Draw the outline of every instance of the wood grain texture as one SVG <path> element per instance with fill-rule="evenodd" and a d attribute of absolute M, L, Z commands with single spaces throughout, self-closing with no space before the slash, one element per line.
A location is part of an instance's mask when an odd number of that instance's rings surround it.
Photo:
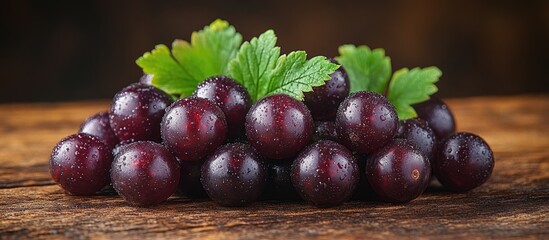
<path fill-rule="evenodd" d="M 86 117 L 98 111 L 106 110 L 109 102 L 94 102 L 47 104 L 20 104 L 0 105 L 0 238 L 59 238 L 63 239 L 84 238 L 116 239 L 125 238 L 138 238 L 261 239 L 265 238 L 354 239 L 372 238 L 376 239 L 421 237 L 428 238 L 490 238 L 494 237 L 549 238 L 549 96 L 516 96 L 512 97 L 484 97 L 447 100 L 456 117 L 459 130 L 473 132 L 483 137 L 491 146 L 495 153 L 496 163 L 493 175 L 487 183 L 469 193 L 455 194 L 435 186 L 409 204 L 396 205 L 370 201 L 351 201 L 337 208 L 319 209 L 303 202 L 284 203 L 273 201 L 262 201 L 245 208 L 224 208 L 206 200 L 194 201 L 181 196 L 172 196 L 166 203 L 150 208 L 131 207 L 111 191 L 92 197 L 78 197 L 67 195 L 51 181 L 48 169 L 49 155 L 54 144 L 63 137 L 77 131 L 80 124 Z"/>

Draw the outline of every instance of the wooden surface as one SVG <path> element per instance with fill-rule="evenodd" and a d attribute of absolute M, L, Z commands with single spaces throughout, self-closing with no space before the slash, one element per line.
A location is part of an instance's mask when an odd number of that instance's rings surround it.
<path fill-rule="evenodd" d="M 436 238 L 493 237 L 549 238 L 549 95 L 540 96 L 486 97 L 447 100 L 456 116 L 459 130 L 477 133 L 490 144 L 495 153 L 496 163 L 492 177 L 485 185 L 465 194 L 450 193 L 435 187 L 407 205 L 397 205 L 368 201 L 353 201 L 336 208 L 319 209 L 302 202 L 286 203 L 271 201 L 258 202 L 247 208 L 224 208 L 206 200 L 194 201 L 178 196 L 171 197 L 166 203 L 150 208 L 138 208 L 129 206 L 118 196 L 107 194 L 91 197 L 69 196 L 51 181 L 48 169 L 49 155 L 54 144 L 64 136 L 74 133 L 87 116 L 107 108 L 109 102 L 95 102 L 48 104 L 14 104 L 0 105 L 0 238 L 166 238 L 259 239 L 268 238 L 355 239 L 374 238 L 378 239 L 420 237 Z"/>

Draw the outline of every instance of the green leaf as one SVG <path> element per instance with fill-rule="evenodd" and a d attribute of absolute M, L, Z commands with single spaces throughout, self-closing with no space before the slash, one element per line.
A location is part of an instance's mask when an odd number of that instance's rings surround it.
<path fill-rule="evenodd" d="M 435 84 L 443 73 L 438 68 L 434 67 L 428 67 L 423 69 L 417 68 L 410 70 L 406 68 L 398 70 L 394 73 L 389 85 L 387 96 L 389 100 L 395 107 L 397 111 L 399 119 L 402 120 L 416 117 L 417 114 L 411 105 L 428 100 L 430 95 L 434 94 L 438 90 Z"/>
<path fill-rule="evenodd" d="M 280 48 L 276 46 L 276 42 L 277 38 L 272 30 L 268 30 L 257 38 L 253 38 L 250 42 L 245 42 L 242 46 L 235 59 L 229 65 L 229 72 L 230 76 L 243 85 L 248 91 L 253 101 L 257 101 L 263 97 L 271 94 L 280 93 L 289 95 L 299 100 L 303 100 L 303 92 L 312 91 L 312 87 L 324 85 L 325 81 L 330 79 L 330 75 L 340 66 L 332 63 L 324 57 L 315 57 L 309 60 L 306 59 L 306 53 L 303 51 L 296 51 L 289 54 L 280 56 Z"/>
<path fill-rule="evenodd" d="M 190 79 L 191 77 L 188 72 L 175 61 L 170 52 L 167 46 L 161 44 L 156 46 L 156 48 L 150 52 L 145 53 L 144 55 L 137 60 L 138 65 L 142 67 L 144 72 L 149 74 L 153 74 L 154 76 L 152 80 L 153 84 L 169 94 L 176 95 L 188 93 L 192 93 L 194 90 L 194 86 L 183 79 Z"/>
<path fill-rule="evenodd" d="M 280 54 L 280 48 L 275 46 L 277 39 L 273 30 L 268 30 L 257 38 L 253 38 L 250 42 L 245 42 L 242 46 L 235 59 L 229 63 L 229 75 L 247 89 L 253 101 L 255 101 L 262 97 L 259 95 L 266 92 L 268 87 L 266 83 L 270 82 L 272 71 L 275 67 Z"/>
<path fill-rule="evenodd" d="M 228 71 L 228 64 L 236 55 L 242 41 L 242 36 L 226 21 L 218 19 L 200 31 L 192 33 L 190 43 L 183 40 L 177 40 L 173 41 L 171 53 L 165 45 L 158 45 L 151 53 L 146 53 L 136 61 L 146 74 L 153 74 L 152 84 L 168 93 L 182 96 L 180 97 L 190 96 L 198 84 L 206 78 L 217 75 L 225 75 Z"/>
<path fill-rule="evenodd" d="M 341 45 L 339 49 L 340 56 L 335 59 L 347 70 L 350 81 L 351 92 L 363 91 L 367 90 L 376 92 L 385 95 L 388 99 L 396 108 L 400 120 L 416 117 L 417 114 L 411 105 L 427 100 L 434 93 L 438 90 L 435 85 L 442 73 L 437 67 L 429 67 L 424 69 L 416 68 L 411 70 L 403 69 L 396 71 L 389 82 L 391 67 L 390 58 L 386 56 L 383 49 L 377 49 L 371 50 L 367 46 Z"/>
<path fill-rule="evenodd" d="M 331 63 L 324 57 L 318 56 L 306 61 L 307 54 L 303 51 L 296 51 L 291 53 L 286 57 L 285 55 L 281 56 L 278 61 L 276 67 L 273 71 L 273 75 L 266 93 L 263 95 L 278 93 L 283 93 L 291 96 L 299 100 L 303 100 L 304 97 L 303 92 L 309 92 L 313 90 L 312 87 L 324 85 L 326 80 L 329 80 L 332 73 L 340 67 L 336 64 Z"/>
<path fill-rule="evenodd" d="M 383 49 L 375 49 L 372 51 L 368 46 L 343 45 L 338 48 L 340 56 L 336 57 L 336 60 L 345 68 L 350 80 L 350 87 L 351 93 L 366 90 L 374 91 L 381 94 L 385 93 L 390 75 L 391 75 L 391 67 L 390 58 L 386 56 Z"/>

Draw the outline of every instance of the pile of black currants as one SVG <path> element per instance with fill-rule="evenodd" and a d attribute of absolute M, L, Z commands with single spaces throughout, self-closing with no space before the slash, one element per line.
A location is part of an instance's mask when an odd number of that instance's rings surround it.
<path fill-rule="evenodd" d="M 78 134 L 66 137 L 54 147 L 50 160 L 51 177 L 67 192 L 76 195 L 92 195 L 110 186 L 131 205 L 149 206 L 161 203 L 177 191 L 190 198 L 209 197 L 223 206 L 244 206 L 260 199 L 295 200 L 301 198 L 321 207 L 337 206 L 354 196 L 372 198 L 371 192 L 384 202 L 405 203 L 417 198 L 427 187 L 435 176 L 442 185 L 452 191 L 463 192 L 476 188 L 488 179 L 494 166 L 493 153 L 485 141 L 477 135 L 464 132 L 456 133 L 453 115 L 445 103 L 435 97 L 414 107 L 418 114 L 418 118 L 399 121 L 394 107 L 383 95 L 366 91 L 349 94 L 349 78 L 341 66 L 325 84 L 306 94 L 303 103 L 285 94 L 268 95 L 253 104 L 245 88 L 226 76 L 211 77 L 200 84 L 192 96 L 174 101 L 171 96 L 149 84 L 150 76 L 145 75 L 139 82 L 129 85 L 116 94 L 109 111 L 93 115 L 83 123 Z"/>

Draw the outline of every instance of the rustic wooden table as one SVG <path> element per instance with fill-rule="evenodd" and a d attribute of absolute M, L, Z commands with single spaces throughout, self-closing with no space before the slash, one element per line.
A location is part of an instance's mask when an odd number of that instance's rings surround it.
<path fill-rule="evenodd" d="M 398 205 L 367 201 L 352 201 L 335 208 L 319 209 L 303 202 L 287 203 L 269 201 L 259 202 L 245 208 L 223 208 L 208 200 L 194 201 L 178 196 L 171 197 L 166 203 L 150 208 L 138 208 L 129 206 L 118 196 L 106 194 L 92 197 L 69 196 L 51 181 L 48 169 L 49 155 L 54 144 L 64 136 L 74 133 L 87 116 L 107 108 L 108 102 L 24 104 L 0 104 L 0 238 L 112 238 L 116 239 L 135 238 L 204 238 L 223 239 L 306 238 L 341 239 L 430 237 L 469 238 L 513 237 L 549 239 L 549 95 L 533 96 L 487 97 L 447 100 L 456 115 L 459 130 L 477 133 L 490 144 L 495 153 L 496 163 L 492 177 L 486 184 L 470 192 L 462 194 L 450 193 L 439 188 L 432 188 L 411 203 Z"/>

